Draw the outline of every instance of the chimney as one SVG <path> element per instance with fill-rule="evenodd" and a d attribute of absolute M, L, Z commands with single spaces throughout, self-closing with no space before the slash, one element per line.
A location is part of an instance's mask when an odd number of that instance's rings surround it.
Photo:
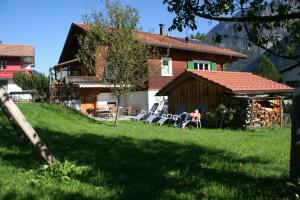
<path fill-rule="evenodd" d="M 159 24 L 160 30 L 160 35 L 164 35 L 164 24 Z"/>

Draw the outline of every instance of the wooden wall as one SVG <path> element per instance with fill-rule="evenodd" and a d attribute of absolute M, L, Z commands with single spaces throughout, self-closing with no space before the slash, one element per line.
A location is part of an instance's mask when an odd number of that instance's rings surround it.
<path fill-rule="evenodd" d="M 214 54 L 210 54 L 198 52 L 195 52 L 179 50 L 170 49 L 169 51 L 164 51 L 160 52 L 161 56 L 170 57 L 172 58 L 172 68 L 173 76 L 162 76 L 161 73 L 161 69 L 159 65 L 159 68 L 155 70 L 156 72 L 150 75 L 149 79 L 148 86 L 150 90 L 158 90 L 162 88 L 187 69 L 187 62 L 193 60 L 200 60 L 211 61 L 217 63 L 217 71 L 222 71 L 223 69 L 223 64 L 228 63 L 230 63 L 237 60 L 229 57 L 230 56 L 225 56 Z M 160 63 L 160 59 L 159 58 L 158 63 Z"/>
<path fill-rule="evenodd" d="M 204 80 L 191 77 L 187 78 L 172 89 L 171 90 L 168 97 L 169 108 L 169 112 L 174 114 L 176 113 L 185 111 L 190 112 L 197 108 L 204 103 L 205 106 L 205 111 L 212 111 L 217 108 L 217 107 L 221 102 L 222 97 L 228 93 L 225 90 L 219 87 L 214 84 Z"/>

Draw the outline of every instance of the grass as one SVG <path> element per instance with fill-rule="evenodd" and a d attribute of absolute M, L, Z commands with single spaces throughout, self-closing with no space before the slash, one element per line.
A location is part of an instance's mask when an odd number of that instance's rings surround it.
<path fill-rule="evenodd" d="M 146 125 L 142 123 L 122 122 L 116 127 L 108 123 L 94 122 L 70 110 L 47 104 L 19 104 L 20 108 L 58 160 L 76 161 L 78 166 L 83 166 L 87 169 L 83 174 L 73 177 L 68 181 L 50 177 L 43 181 L 40 177 L 42 161 L 37 151 L 25 140 L 20 140 L 18 135 L 11 127 L 6 119 L 0 114 L 0 199 L 163 199 L 286 199 L 290 197 L 286 185 L 288 174 L 290 135 L 290 128 L 269 128 L 244 131 L 237 130 L 203 129 L 198 130 L 194 128 L 178 129 L 166 126 L 160 127 Z"/>

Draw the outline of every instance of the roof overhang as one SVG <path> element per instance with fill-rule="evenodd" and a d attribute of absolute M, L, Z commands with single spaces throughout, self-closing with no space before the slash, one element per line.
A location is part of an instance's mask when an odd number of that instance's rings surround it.
<path fill-rule="evenodd" d="M 231 58 L 244 59 L 248 57 L 245 55 L 238 56 L 236 55 L 229 54 L 218 52 L 207 51 L 203 50 L 199 50 L 190 48 L 186 48 L 180 47 L 169 45 L 165 45 L 150 43 L 143 43 L 150 46 L 171 49 L 187 51 L 202 53 L 211 54 L 221 55 L 225 56 L 229 56 Z"/>
<path fill-rule="evenodd" d="M 79 62 L 79 59 L 74 59 L 64 62 L 58 64 L 53 66 L 54 69 L 60 67 L 64 66 L 65 65 L 73 64 L 74 63 Z"/>
<path fill-rule="evenodd" d="M 233 90 L 215 82 L 210 80 L 206 78 L 195 74 L 190 71 L 185 71 L 164 87 L 160 90 L 157 92 L 156 96 L 168 96 L 168 93 L 175 87 L 183 81 L 188 77 L 192 77 L 196 79 L 199 79 L 204 80 L 214 85 L 223 89 L 227 92 L 236 95 L 254 95 L 273 94 L 286 94 L 287 96 L 293 92 L 294 90 L 295 89 L 290 89 L 270 90 L 244 90 L 246 91 L 240 90 Z"/>
<path fill-rule="evenodd" d="M 195 52 L 211 54 L 221 55 L 228 56 L 232 58 L 240 59 L 244 59 L 248 57 L 248 56 L 238 52 L 236 52 L 236 54 L 225 53 L 214 51 L 202 50 L 191 48 L 187 48 L 176 46 L 170 45 L 156 44 L 158 43 L 142 42 L 146 45 L 153 47 L 167 48 L 172 49 L 188 51 Z M 74 25 L 75 26 L 79 27 L 82 31 L 86 32 L 88 31 L 84 26 L 83 28 L 80 24 L 74 23 L 72 23 L 72 25 L 70 29 L 70 33 L 72 29 Z M 64 47 L 65 49 L 66 45 L 66 43 Z M 218 48 L 222 48 L 220 47 L 215 47 Z M 236 55 L 239 54 L 241 55 Z M 166 37 L 168 37 L 167 35 Z M 173 36 L 172 38 L 174 38 Z M 69 38 L 69 35 L 68 36 Z M 67 39 L 68 41 L 68 38 Z"/>

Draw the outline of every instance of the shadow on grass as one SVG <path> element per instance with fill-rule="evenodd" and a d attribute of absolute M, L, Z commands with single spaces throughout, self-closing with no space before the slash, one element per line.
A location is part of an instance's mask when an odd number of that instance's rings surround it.
<path fill-rule="evenodd" d="M 159 140 L 140 140 L 124 137 L 106 137 L 98 135 L 83 133 L 79 135 L 70 135 L 62 133 L 54 132 L 52 130 L 35 128 L 59 160 L 65 160 L 76 161 L 80 164 L 90 166 L 90 170 L 83 176 L 79 178 L 79 181 L 96 186 L 106 185 L 112 188 L 122 188 L 122 193 L 119 199 L 146 199 L 173 198 L 166 191 L 178 194 L 187 193 L 197 198 L 205 197 L 207 194 L 211 198 L 224 198 L 221 194 L 214 196 L 210 196 L 205 189 L 211 185 L 222 185 L 230 190 L 234 190 L 236 197 L 246 199 L 252 199 L 260 196 L 266 199 L 271 199 L 283 197 L 282 188 L 286 180 L 278 178 L 259 178 L 249 175 L 243 171 L 242 166 L 246 164 L 266 164 L 270 161 L 255 157 L 241 158 L 237 155 L 223 151 L 205 148 L 193 144 L 185 145 Z M 16 144 L 16 137 L 11 136 L 16 133 L 11 129 L 2 127 L 3 133 L 0 134 L 0 144 L 8 149 L 13 148 L 19 150 L 0 154 L 0 159 L 8 161 L 17 167 L 21 167 L 27 169 L 37 168 L 42 162 L 38 153 L 26 140 Z M 67 198 L 81 195 L 77 194 L 65 194 L 61 191 L 62 197 Z M 10 195 L 14 196 L 13 190 Z"/>

